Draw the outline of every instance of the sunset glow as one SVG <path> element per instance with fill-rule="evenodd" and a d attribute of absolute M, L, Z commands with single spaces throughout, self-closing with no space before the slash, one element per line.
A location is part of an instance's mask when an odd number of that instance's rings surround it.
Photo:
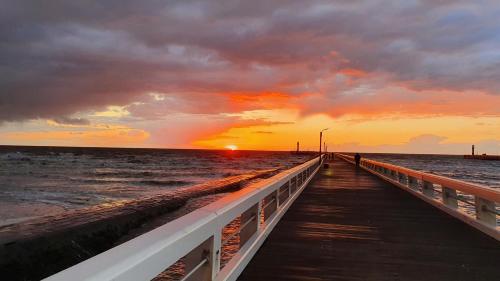
<path fill-rule="evenodd" d="M 249 5 L 235 4 L 219 5 L 212 1 L 191 1 L 132 3 L 118 7 L 106 2 L 98 7 L 81 2 L 40 5 L 26 3 L 6 4 L 2 8 L 10 16 L 4 17 L 10 28 L 1 30 L 4 43 L 0 47 L 2 61 L 0 103 L 0 144 L 221 149 L 294 150 L 298 140 L 304 150 L 317 150 L 319 129 L 330 127 L 324 138 L 331 150 L 385 152 L 466 154 L 474 143 L 479 152 L 500 155 L 500 45 L 498 13 L 500 6 L 497 1 L 378 1 L 315 1 L 284 4 L 280 1 L 258 1 Z M 99 11 L 113 11 L 106 17 Z"/>
<path fill-rule="evenodd" d="M 226 149 L 231 150 L 233 151 L 238 149 L 239 148 L 235 145 L 229 145 L 225 146 Z"/>

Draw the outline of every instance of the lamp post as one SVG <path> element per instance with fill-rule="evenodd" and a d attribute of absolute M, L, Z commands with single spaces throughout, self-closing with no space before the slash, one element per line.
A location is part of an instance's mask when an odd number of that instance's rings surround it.
<path fill-rule="evenodd" d="M 322 145 L 322 138 L 323 132 L 329 129 L 330 128 L 326 128 L 320 131 L 320 138 L 319 153 L 319 158 L 321 162 Z"/>

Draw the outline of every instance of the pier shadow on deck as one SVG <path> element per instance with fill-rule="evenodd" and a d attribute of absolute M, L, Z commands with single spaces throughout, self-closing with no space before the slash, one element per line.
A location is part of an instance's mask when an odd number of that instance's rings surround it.
<path fill-rule="evenodd" d="M 354 166 L 341 160 L 335 160 L 327 170 L 322 168 L 272 232 L 264 244 L 251 261 L 238 280 L 242 281 L 251 280 L 275 281 L 284 280 L 427 280 L 467 280 L 496 281 L 500 280 L 500 242 L 482 233 L 400 189 L 362 170 L 356 170 Z"/>

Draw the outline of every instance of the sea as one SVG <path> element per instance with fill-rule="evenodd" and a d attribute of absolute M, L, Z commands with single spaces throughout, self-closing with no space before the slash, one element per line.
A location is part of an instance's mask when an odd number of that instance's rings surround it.
<path fill-rule="evenodd" d="M 72 210 L 100 205 L 113 204 L 113 202 L 150 197 L 161 193 L 244 174 L 251 174 L 259 171 L 272 169 L 285 170 L 309 160 L 313 155 L 303 154 L 297 155 L 285 152 L 212 150 L 147 149 L 46 147 L 0 146 L 0 227 L 33 219 L 41 216 L 54 215 Z"/>
<path fill-rule="evenodd" d="M 238 175 L 269 169 L 284 170 L 309 160 L 313 154 L 293 154 L 289 152 L 204 150 L 152 149 L 103 148 L 41 147 L 0 146 L 0 226 L 17 223 L 39 217 L 97 205 L 110 204 L 116 201 L 141 198 L 176 189 Z M 468 159 L 455 155 L 370 154 L 362 154 L 363 157 L 495 188 L 500 188 L 500 161 L 489 161 Z"/>

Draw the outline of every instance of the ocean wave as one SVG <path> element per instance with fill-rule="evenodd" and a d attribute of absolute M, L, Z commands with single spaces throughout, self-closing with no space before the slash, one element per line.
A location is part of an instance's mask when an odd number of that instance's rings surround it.
<path fill-rule="evenodd" d="M 114 184 L 137 185 L 142 185 L 165 186 L 179 186 L 183 185 L 194 184 L 194 181 L 183 180 L 161 179 L 142 179 L 132 178 L 134 179 L 126 178 L 71 178 L 72 181 L 77 182 L 91 184 Z"/>
<path fill-rule="evenodd" d="M 32 160 L 30 156 L 30 155 L 19 152 L 12 152 L 8 153 L 0 154 L 0 160 L 15 161 L 30 161 Z"/>
<path fill-rule="evenodd" d="M 121 170 L 112 170 L 104 169 L 102 170 L 90 171 L 85 173 L 86 176 L 95 177 L 99 177 L 106 178 L 104 177 L 125 178 L 161 178 L 184 177 L 197 177 L 206 178 L 212 177 L 219 174 L 213 171 L 185 171 L 166 172 L 162 170 L 158 170 L 146 171 L 125 169 Z M 225 174 L 222 176 L 229 176 L 234 175 L 240 173 L 232 173 L 227 175 Z"/>
<path fill-rule="evenodd" d="M 140 180 L 142 181 L 138 181 L 138 183 L 147 184 L 147 185 L 166 186 L 176 186 L 193 184 L 195 183 L 191 181 L 179 180 Z"/>
<path fill-rule="evenodd" d="M 121 177 L 128 178 L 133 177 L 131 178 L 138 177 L 150 177 L 155 175 L 155 173 L 148 171 L 96 171 L 94 172 L 90 172 L 86 173 L 89 175 L 93 175 L 101 177 Z"/>

